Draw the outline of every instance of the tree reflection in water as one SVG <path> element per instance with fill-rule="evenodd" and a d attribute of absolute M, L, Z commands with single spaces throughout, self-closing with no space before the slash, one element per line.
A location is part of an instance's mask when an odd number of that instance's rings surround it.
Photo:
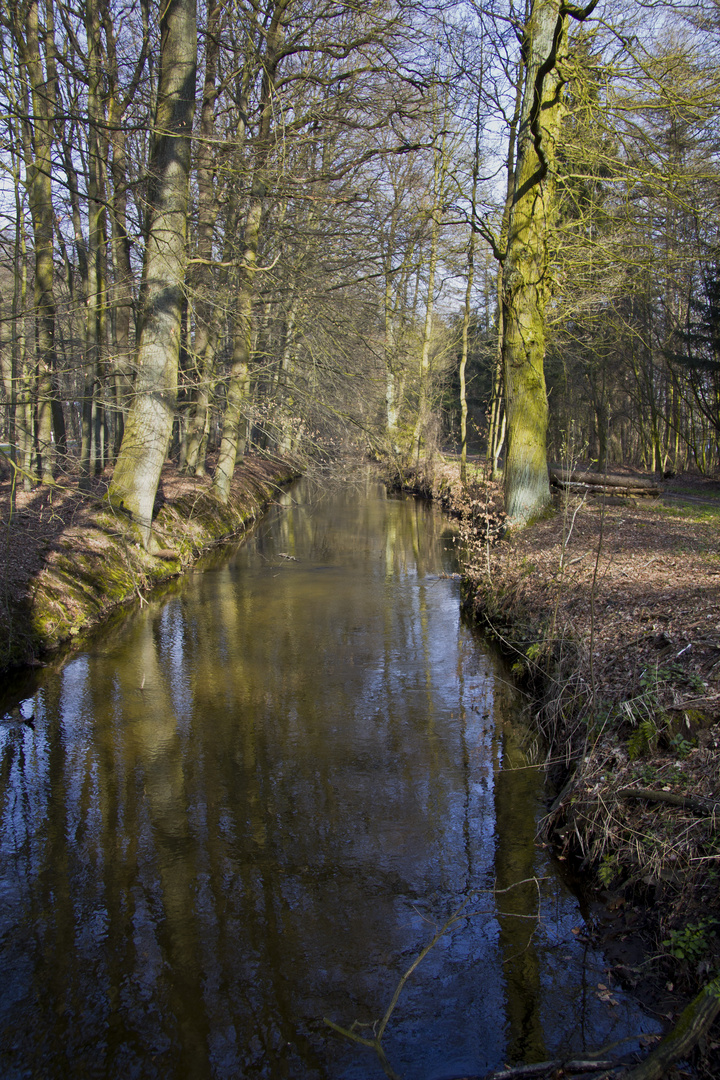
<path fill-rule="evenodd" d="M 225 554 L 120 625 L 101 631 L 90 648 L 57 671 L 46 671 L 32 689 L 36 725 L 0 728 L 0 813 L 2 824 L 0 1071 L 5 1076 L 363 1078 L 383 1075 L 379 1061 L 328 1032 L 322 1017 L 344 1023 L 381 1016 L 400 977 L 440 924 L 472 893 L 548 870 L 533 842 L 538 780 L 532 773 L 506 771 L 517 755 L 501 667 L 460 619 L 456 583 L 441 575 L 454 567 L 444 518 L 430 507 L 389 498 L 374 484 L 365 492 L 344 488 L 307 506 L 307 487 L 294 488 L 234 555 Z M 536 899 L 509 900 L 440 940 L 405 986 L 384 1039 L 393 1068 L 411 1078 L 482 1072 L 504 1060 L 542 1055 L 544 1045 L 577 1039 L 567 1008 L 583 975 L 577 948 L 558 978 L 553 957 L 511 905 Z M 644 1026 L 625 1004 L 615 1024 L 598 1002 L 587 1037 Z M 563 892 L 553 926 L 566 937 L 577 916 L 575 900 Z"/>

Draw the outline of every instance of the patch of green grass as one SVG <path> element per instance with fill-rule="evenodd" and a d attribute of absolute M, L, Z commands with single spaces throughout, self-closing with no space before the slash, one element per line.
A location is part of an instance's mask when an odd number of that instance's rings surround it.
<path fill-rule="evenodd" d="M 676 490 L 671 484 L 667 490 L 681 496 L 686 495 L 709 500 L 720 500 L 720 488 L 716 488 L 714 485 L 700 484 L 686 484 L 681 486 L 680 490 Z"/>
<path fill-rule="evenodd" d="M 700 524 L 711 524 L 720 522 L 720 505 L 705 504 L 705 505 L 678 500 L 666 505 L 659 501 L 647 506 L 647 509 L 654 513 L 673 518 L 680 518 Z"/>
<path fill-rule="evenodd" d="M 685 669 L 682 665 L 675 663 L 669 663 L 664 665 L 658 664 L 648 666 L 642 671 L 640 677 L 640 683 L 644 690 L 653 693 L 662 685 L 679 685 L 686 686 L 697 693 L 702 693 L 705 688 L 702 678 L 696 674 Z"/>

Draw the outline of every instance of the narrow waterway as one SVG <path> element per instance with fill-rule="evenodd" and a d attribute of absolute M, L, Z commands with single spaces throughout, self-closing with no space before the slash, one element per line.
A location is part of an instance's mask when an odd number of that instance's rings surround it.
<path fill-rule="evenodd" d="M 451 530 L 435 508 L 389 497 L 371 479 L 322 493 L 304 482 L 285 494 L 242 546 L 188 577 L 121 624 L 100 631 L 90 648 L 0 703 L 7 718 L 0 725 L 0 1076 L 8 1078 L 318 1078 L 368 1080 L 385 1075 L 376 1054 L 337 1035 L 323 1021 L 370 1024 L 383 1014 L 404 971 L 442 923 L 465 903 L 466 915 L 438 942 L 407 983 L 387 1028 L 383 1044 L 392 1067 L 407 1080 L 479 1075 L 505 1062 L 534 1061 L 656 1029 L 621 992 L 606 992 L 602 960 L 585 942 L 579 908 L 535 842 L 541 779 L 525 758 L 518 703 L 497 659 L 460 619 Z M 11 718 L 17 702 L 32 727 Z"/>

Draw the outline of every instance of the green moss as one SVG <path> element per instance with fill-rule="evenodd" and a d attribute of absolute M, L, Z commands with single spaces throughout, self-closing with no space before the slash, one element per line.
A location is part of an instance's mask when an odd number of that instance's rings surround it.
<path fill-rule="evenodd" d="M 154 523 L 159 546 L 174 553 L 173 558 L 157 558 L 136 542 L 131 521 L 104 503 L 92 514 L 92 524 L 79 539 L 76 533 L 58 538 L 48 562 L 30 583 L 29 599 L 17 604 L 11 614 L 10 629 L 5 639 L 0 641 L 0 667 L 22 663 L 77 636 L 121 606 L 177 577 L 188 564 L 220 541 L 241 532 L 276 494 L 279 486 L 298 475 L 286 465 L 279 464 L 271 480 L 260 482 L 252 478 L 241 505 L 224 506 L 210 491 L 184 496 L 162 507 Z"/>

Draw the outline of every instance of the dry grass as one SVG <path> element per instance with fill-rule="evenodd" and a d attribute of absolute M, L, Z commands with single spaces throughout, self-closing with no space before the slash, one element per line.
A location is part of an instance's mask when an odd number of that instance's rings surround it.
<path fill-rule="evenodd" d="M 501 642 L 519 676 L 533 692 L 534 718 L 545 739 L 551 776 L 561 791 L 543 825 L 560 858 L 576 860 L 632 924 L 641 906 L 657 977 L 689 992 L 720 967 L 720 483 L 686 475 L 665 486 L 660 499 L 556 497 L 552 512 L 523 531 L 488 545 L 482 534 L 482 506 L 487 506 L 492 523 L 500 519 L 498 489 L 480 480 L 456 501 L 466 544 L 465 603 L 478 622 Z M 457 466 L 453 462 L 434 474 L 432 488 L 440 496 L 457 491 Z"/>

